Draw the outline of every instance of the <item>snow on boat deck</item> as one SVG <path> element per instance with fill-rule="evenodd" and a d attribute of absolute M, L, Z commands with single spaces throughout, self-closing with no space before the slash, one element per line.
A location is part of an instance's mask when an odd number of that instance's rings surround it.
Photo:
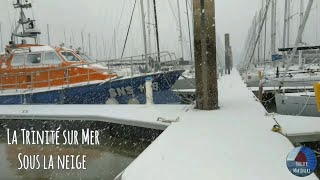
<path fill-rule="evenodd" d="M 148 179 L 157 180 L 170 179 L 174 180 L 181 179 L 185 180 L 202 179 L 217 179 L 230 180 L 236 179 L 240 180 L 273 179 L 302 179 L 291 174 L 287 168 L 286 163 L 286 158 L 289 152 L 294 148 L 290 141 L 282 135 L 271 131 L 272 128 L 276 123 L 273 118 L 269 116 L 265 116 L 266 112 L 263 106 L 256 100 L 252 92 L 248 91 L 237 72 L 233 71 L 232 75 L 223 77 L 219 82 L 219 102 L 220 110 L 214 111 L 206 111 L 190 110 L 180 115 L 180 121 L 171 125 L 123 172 L 121 180 L 137 180 Z M 317 179 L 314 174 L 303 179 Z"/>
<path fill-rule="evenodd" d="M 312 90 L 313 88 L 313 86 L 298 86 L 294 87 L 281 87 L 281 91 L 286 90 L 284 91 L 289 90 L 302 90 L 300 91 L 308 90 Z M 279 87 L 263 87 L 264 92 L 274 91 L 278 91 L 279 89 Z M 248 89 L 255 92 L 259 91 L 259 87 L 248 87 Z"/>
<path fill-rule="evenodd" d="M 166 129 L 133 163 L 123 171 L 121 180 L 140 180 L 147 179 L 158 180 L 170 179 L 174 180 L 181 179 L 185 180 L 202 179 L 220 179 L 227 180 L 236 179 L 240 180 L 261 179 L 301 179 L 291 174 L 286 166 L 286 156 L 294 148 L 290 141 L 282 135 L 271 130 L 276 123 L 271 116 L 267 116 L 264 107 L 255 98 L 254 94 L 248 90 L 237 72 L 233 70 L 232 75 L 222 77 L 219 81 L 219 102 L 220 110 L 212 111 L 204 111 L 194 110 L 191 106 L 177 105 L 155 105 L 151 106 L 143 105 L 40 105 L 0 106 L 1 119 L 11 118 L 28 119 L 64 119 L 68 118 L 83 120 L 99 120 L 130 125 L 160 129 Z M 317 179 L 314 174 L 303 179 Z M 161 122 L 157 121 L 159 117 L 166 120 Z M 179 120 L 177 122 L 167 123 L 171 120 Z"/>
<path fill-rule="evenodd" d="M 287 135 L 289 139 L 295 142 L 307 142 L 320 141 L 320 117 L 313 117 L 299 116 L 281 115 L 277 114 L 274 116 L 280 125 L 281 125 L 283 133 Z"/>

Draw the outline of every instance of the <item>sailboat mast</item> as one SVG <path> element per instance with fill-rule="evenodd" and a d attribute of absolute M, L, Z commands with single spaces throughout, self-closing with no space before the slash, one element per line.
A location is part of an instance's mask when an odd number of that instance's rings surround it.
<path fill-rule="evenodd" d="M 183 43 L 182 36 L 182 30 L 181 21 L 180 6 L 179 0 L 177 0 L 178 13 L 179 25 L 179 35 L 180 33 L 179 37 L 181 52 L 181 58 L 184 59 Z"/>
<path fill-rule="evenodd" d="M 89 42 L 89 56 L 92 56 L 91 47 L 91 34 L 89 32 L 88 36 Z"/>
<path fill-rule="evenodd" d="M 288 12 L 288 0 L 285 0 L 285 9 L 284 18 L 284 22 L 283 37 L 283 46 L 281 47 L 285 48 L 286 46 L 286 39 L 287 25 L 287 20 L 288 14 L 287 16 Z"/>
<path fill-rule="evenodd" d="M 187 16 L 188 26 L 189 38 L 190 52 L 190 60 L 193 61 L 192 46 L 192 42 L 191 35 L 190 26 L 189 13 L 188 0 L 186 0 L 186 8 Z"/>
<path fill-rule="evenodd" d="M 258 60 L 259 64 L 260 65 L 261 65 L 261 61 L 260 54 L 261 50 L 260 50 L 262 42 L 262 38 L 259 38 L 258 46 L 257 55 Z M 261 13 L 262 15 L 263 5 L 261 9 L 259 12 L 259 17 L 258 15 L 259 19 L 259 24 L 262 23 L 262 19 L 261 15 L 262 17 Z"/>
<path fill-rule="evenodd" d="M 156 36 L 157 46 L 158 58 L 159 63 L 160 61 L 160 54 L 159 39 L 158 25 L 157 14 L 156 2 L 157 1 L 153 0 L 154 10 L 155 24 Z"/>
<path fill-rule="evenodd" d="M 304 13 L 304 4 L 303 0 L 300 0 L 300 27 L 302 25 Z M 300 43 L 304 42 L 303 41 L 303 37 L 301 37 L 301 42 Z"/>
<path fill-rule="evenodd" d="M 267 33 L 267 17 L 264 21 L 264 65 L 266 61 L 266 47 L 267 43 L 266 45 Z M 265 6 L 267 4 L 267 0 L 265 0 Z M 267 12 L 268 10 L 266 7 L 265 11 Z"/>
<path fill-rule="evenodd" d="M 271 19 L 271 55 L 275 54 L 276 52 L 275 46 L 276 40 L 276 0 L 272 0 L 272 4 Z"/>
<path fill-rule="evenodd" d="M 96 59 L 98 59 L 99 55 L 98 49 L 99 51 L 98 46 L 98 38 L 96 33 Z"/>
<path fill-rule="evenodd" d="M 147 0 L 147 7 L 148 23 L 148 51 L 151 55 L 151 50 L 152 52 L 151 47 L 151 20 L 150 5 L 150 0 Z"/>
<path fill-rule="evenodd" d="M 144 48 L 145 56 L 146 64 L 148 64 L 148 60 L 147 55 L 148 55 L 147 48 L 146 31 L 145 26 L 145 22 L 144 7 L 143 0 L 140 0 L 141 17 L 142 28 L 143 38 Z"/>
<path fill-rule="evenodd" d="M 64 34 L 65 46 L 67 46 L 67 39 L 66 34 L 66 30 L 64 28 Z"/>
<path fill-rule="evenodd" d="M 114 43 L 113 41 L 114 45 L 114 56 L 115 60 L 117 57 L 116 53 L 117 55 L 117 50 L 116 37 L 116 32 L 114 28 L 114 39 L 113 37 Z"/>
<path fill-rule="evenodd" d="M 84 40 L 83 31 L 81 33 L 81 37 L 82 49 L 83 53 L 85 51 L 84 48 Z"/>
<path fill-rule="evenodd" d="M 309 0 L 309 1 L 305 14 L 304 14 L 302 23 L 300 27 L 299 28 L 297 37 L 295 42 L 294 47 L 290 55 L 290 57 L 287 63 L 287 65 L 285 71 L 283 75 L 283 77 L 282 81 L 284 81 L 284 77 L 285 78 L 290 66 L 295 55 L 297 51 L 299 43 L 301 42 L 301 38 L 306 24 L 309 17 L 310 13 L 314 0 Z"/>
<path fill-rule="evenodd" d="M 48 41 L 48 45 L 51 45 L 50 38 L 49 24 L 47 24 L 47 31 Z"/>
<path fill-rule="evenodd" d="M 287 9 L 288 7 L 287 12 L 288 10 L 287 19 L 287 47 L 291 46 L 290 45 L 290 25 L 291 11 L 291 0 L 288 0 L 288 2 L 287 6 L 288 4 Z"/>
<path fill-rule="evenodd" d="M 3 35 L 2 30 L 2 24 L 0 21 L 0 47 L 1 47 L 0 51 L 4 50 L 3 49 L 3 43 L 4 45 L 3 40 L 2 33 Z"/>

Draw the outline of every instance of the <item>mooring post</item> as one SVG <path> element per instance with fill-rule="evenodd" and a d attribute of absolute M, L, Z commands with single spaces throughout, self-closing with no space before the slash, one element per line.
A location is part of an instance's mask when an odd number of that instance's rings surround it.
<path fill-rule="evenodd" d="M 196 87 L 196 109 L 205 110 L 211 110 L 218 109 L 218 98 L 217 75 L 216 52 L 215 12 L 215 0 L 193 0 L 194 28 L 194 39 L 195 61 Z"/>
<path fill-rule="evenodd" d="M 144 80 L 146 80 L 145 86 L 146 92 L 146 104 L 149 105 L 153 104 L 153 92 L 152 83 L 153 79 L 152 77 L 148 77 Z"/>
<path fill-rule="evenodd" d="M 226 72 L 224 73 L 229 74 L 230 74 L 231 69 L 230 71 L 231 64 L 230 59 L 230 36 L 229 34 L 225 34 L 225 64 Z"/>

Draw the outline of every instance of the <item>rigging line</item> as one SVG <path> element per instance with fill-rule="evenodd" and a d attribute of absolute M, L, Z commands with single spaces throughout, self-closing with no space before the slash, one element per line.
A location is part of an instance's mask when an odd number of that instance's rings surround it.
<path fill-rule="evenodd" d="M 169 4 L 170 4 L 170 8 L 174 17 L 175 22 L 178 29 L 179 29 L 178 22 L 178 20 L 176 19 L 178 19 L 175 14 L 173 10 L 173 6 L 172 5 L 171 0 L 168 0 Z"/>
<path fill-rule="evenodd" d="M 129 25 L 128 30 L 127 32 L 125 41 L 121 56 L 122 59 L 124 53 L 127 41 L 130 29 L 132 21 L 132 20 L 134 13 L 135 8 L 137 0 L 135 0 L 134 6 L 132 12 Z"/>
<path fill-rule="evenodd" d="M 118 35 L 118 32 L 121 21 L 123 14 L 123 12 L 125 4 L 125 0 L 124 0 L 122 8 L 120 17 L 118 25 L 116 31 Z"/>
<path fill-rule="evenodd" d="M 124 0 L 122 7 L 121 13 L 118 25 L 117 24 L 116 33 L 117 31 L 116 35 L 114 34 L 113 36 L 117 36 L 117 34 L 119 31 L 118 32 L 120 25 L 123 14 L 125 3 L 127 1 Z M 112 39 L 111 46 L 115 46 L 114 41 L 114 39 L 117 37 L 113 37 Z M 112 49 L 111 47 L 109 50 L 109 55 L 110 57 L 108 59 L 112 58 L 111 57 L 111 53 Z"/>

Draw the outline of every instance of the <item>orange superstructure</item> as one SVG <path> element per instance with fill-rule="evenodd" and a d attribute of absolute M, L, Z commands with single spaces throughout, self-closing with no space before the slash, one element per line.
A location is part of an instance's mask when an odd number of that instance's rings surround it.
<path fill-rule="evenodd" d="M 43 45 L 19 44 L 21 45 L 11 45 L 6 47 L 6 53 L 1 55 L 0 56 L 0 61 L 1 65 L 0 72 L 0 79 L 1 89 L 18 89 L 51 87 L 54 86 L 70 85 L 78 83 L 84 83 L 99 80 L 108 80 L 117 77 L 114 73 L 110 72 L 107 68 L 101 65 L 97 64 L 84 54 L 83 54 L 78 51 L 61 47 L 57 48 L 53 48 L 49 46 Z"/>

